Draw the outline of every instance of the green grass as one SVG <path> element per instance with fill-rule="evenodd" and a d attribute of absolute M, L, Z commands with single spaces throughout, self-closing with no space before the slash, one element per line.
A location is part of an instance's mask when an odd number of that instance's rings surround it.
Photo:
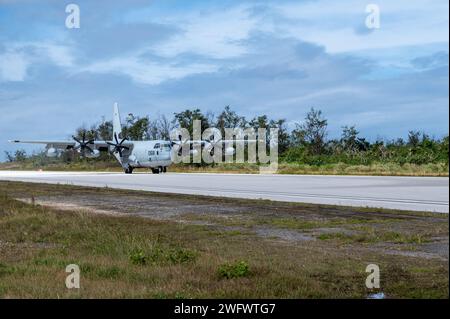
<path fill-rule="evenodd" d="M 243 261 L 233 263 L 229 263 L 221 265 L 220 266 L 218 270 L 219 277 L 226 279 L 231 279 L 235 278 L 248 277 L 250 274 L 250 268 L 247 262 Z"/>
<path fill-rule="evenodd" d="M 232 227 L 242 227 L 250 229 L 256 226 L 271 226 L 279 228 L 294 230 L 311 230 L 319 228 L 329 228 L 347 226 L 357 226 L 369 224 L 383 224 L 399 222 L 402 220 L 401 219 L 395 218 L 361 218 L 341 218 L 337 217 L 330 219 L 309 219 L 298 217 L 279 217 L 275 218 L 271 217 L 263 217 L 249 218 L 249 216 L 217 216 L 211 215 L 185 214 L 181 216 L 188 221 L 196 221 Z"/>
<path fill-rule="evenodd" d="M 259 224 L 265 225 L 270 225 L 282 228 L 297 230 L 308 230 L 320 228 L 329 228 L 345 226 L 362 225 L 370 223 L 371 224 L 376 224 L 391 223 L 398 222 L 400 219 L 390 218 L 381 219 L 355 218 L 338 218 L 319 220 L 308 220 L 300 218 L 293 217 L 289 218 L 262 218 L 258 220 Z"/>
<path fill-rule="evenodd" d="M 341 163 L 315 165 L 311 165 L 300 163 L 289 163 L 281 161 L 279 164 L 277 173 L 282 174 L 344 175 L 365 175 L 388 176 L 449 176 L 449 168 L 448 163 L 412 164 L 407 163 L 402 165 L 395 163 L 374 163 L 366 165 L 356 165 Z M 121 172 L 122 168 L 114 161 L 104 161 L 93 159 L 85 159 L 77 161 L 66 163 L 60 161 L 38 162 L 29 161 L 8 163 L 0 163 L 0 170 L 35 170 L 40 169 L 48 171 L 96 171 Z M 260 166 L 256 164 L 244 163 L 222 163 L 213 165 L 204 165 L 200 166 L 196 165 L 178 164 L 172 165 L 168 170 L 172 172 L 195 173 L 237 173 L 258 174 Z M 144 168 L 139 171 L 149 171 Z"/>
<path fill-rule="evenodd" d="M 192 251 L 178 247 L 176 248 L 164 248 L 159 245 L 154 246 L 146 251 L 139 249 L 134 249 L 129 255 L 130 262 L 135 265 L 140 265 L 164 263 L 169 263 L 176 264 L 188 262 L 195 260 L 196 256 L 196 253 Z"/>
<path fill-rule="evenodd" d="M 364 250 L 358 241 L 351 242 L 355 249 L 341 248 L 341 238 L 292 243 L 258 237 L 250 232 L 223 229 L 216 227 L 142 218 L 93 215 L 77 211 L 64 211 L 20 202 L 5 194 L 21 193 L 46 194 L 52 189 L 68 196 L 76 192 L 90 192 L 97 196 L 121 196 L 127 192 L 64 186 L 44 186 L 19 183 L 0 183 L 0 298 L 365 298 L 370 292 L 364 286 L 367 263 L 378 263 L 382 272 L 382 288 L 388 297 L 448 298 L 448 262 L 435 259 L 414 258 L 385 254 L 381 251 Z M 64 268 L 69 264 L 78 264 L 81 270 L 81 290 L 68 290 L 64 284 L 67 274 Z M 389 233 L 388 228 L 380 239 L 419 244 L 424 241 Z M 284 217 L 279 224 L 288 227 L 310 227 L 309 223 Z M 325 208 L 309 206 L 293 206 L 310 213 L 326 212 Z M 421 217 L 419 226 L 428 231 L 433 224 L 433 216 L 428 223 Z M 347 217 L 348 225 L 355 225 L 359 218 Z M 413 225 L 418 213 L 404 225 Z M 324 217 L 325 224 L 331 220 Z M 138 196 L 139 192 L 129 193 Z"/>
<path fill-rule="evenodd" d="M 341 241 L 345 243 L 372 243 L 385 242 L 399 244 L 421 244 L 426 243 L 431 241 L 427 237 L 421 234 L 405 234 L 397 232 L 387 231 L 389 232 L 382 232 L 372 229 L 368 231 L 361 234 L 332 233 L 320 234 L 317 238 L 321 240 L 337 240 Z"/>

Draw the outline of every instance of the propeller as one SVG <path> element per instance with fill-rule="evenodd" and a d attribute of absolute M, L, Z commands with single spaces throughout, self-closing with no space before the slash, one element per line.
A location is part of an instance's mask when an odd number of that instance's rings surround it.
<path fill-rule="evenodd" d="M 189 140 L 182 141 L 182 134 L 178 135 L 178 140 L 171 140 L 171 145 L 173 148 L 176 144 L 178 147 L 174 150 L 177 150 L 178 157 L 182 155 L 182 145 L 183 145 Z"/>
<path fill-rule="evenodd" d="M 178 139 L 176 140 L 171 140 L 171 145 L 172 147 L 176 145 L 178 146 L 177 152 L 179 157 L 180 156 L 182 155 L 182 147 L 180 147 L 184 145 L 190 140 L 188 139 L 187 139 L 183 141 L 182 139 L 182 135 L 178 135 Z M 214 154 L 214 148 L 217 144 L 222 143 L 222 138 L 218 139 L 220 140 L 215 141 L 212 139 L 205 139 L 205 141 L 204 142 L 209 143 L 208 148 L 210 148 L 210 153 L 212 157 Z M 202 140 L 202 145 L 204 145 L 203 141 Z"/>
<path fill-rule="evenodd" d="M 181 145 L 185 143 L 187 141 L 186 139 L 183 143 L 182 139 L 182 135 L 178 135 L 178 140 L 171 140 L 170 143 L 171 141 L 171 146 L 177 145 Z"/>
<path fill-rule="evenodd" d="M 222 143 L 222 138 L 221 138 L 216 141 L 215 142 L 213 138 L 212 141 L 209 137 L 209 139 L 205 139 L 205 143 L 206 142 L 210 145 L 207 145 L 208 148 L 211 156 L 214 156 L 214 149 L 217 144 Z"/>
<path fill-rule="evenodd" d="M 94 151 L 89 145 L 94 143 L 94 139 L 90 139 L 86 141 L 86 131 L 83 131 L 81 140 L 74 136 L 72 136 L 73 138 L 78 144 L 74 149 L 76 150 L 80 150 L 80 152 L 84 157 L 85 155 L 86 149 L 93 153 Z"/>
<path fill-rule="evenodd" d="M 105 142 L 109 145 L 112 146 L 114 146 L 113 153 L 119 153 L 119 154 L 122 159 L 123 155 L 122 150 L 125 149 L 125 150 L 129 150 L 129 147 L 121 145 L 128 139 L 126 137 L 121 140 L 120 143 L 116 133 L 114 133 L 114 139 L 116 143 L 109 142 Z"/>

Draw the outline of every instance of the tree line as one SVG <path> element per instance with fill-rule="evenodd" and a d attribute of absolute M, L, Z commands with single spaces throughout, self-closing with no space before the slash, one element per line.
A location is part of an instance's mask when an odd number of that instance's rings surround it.
<path fill-rule="evenodd" d="M 230 106 L 226 106 L 217 116 L 210 112 L 203 113 L 200 109 L 189 109 L 173 114 L 172 120 L 161 114 L 153 120 L 148 116 L 140 117 L 129 113 L 123 125 L 122 132 L 129 140 L 170 139 L 170 133 L 174 128 L 181 127 L 185 128 L 192 134 L 194 120 L 200 120 L 202 131 L 209 127 L 215 127 L 221 130 L 224 136 L 224 128 L 252 128 L 256 130 L 260 128 L 278 128 L 280 161 L 313 165 L 340 163 L 359 165 L 367 165 L 378 162 L 392 162 L 403 165 L 407 163 L 414 164 L 444 163 L 448 165 L 449 155 L 449 139 L 448 135 L 442 138 L 434 138 L 423 132 L 415 131 L 409 131 L 407 139 L 399 138 L 386 141 L 378 139 L 372 143 L 361 135 L 355 126 L 344 126 L 339 138 L 328 139 L 328 121 L 320 110 L 311 108 L 301 123 L 295 123 L 295 129 L 289 130 L 285 119 L 271 119 L 266 115 L 260 115 L 249 120 L 233 111 Z M 103 121 L 88 128 L 82 126 L 77 129 L 74 135 L 79 139 L 84 133 L 87 139 L 112 140 L 112 121 Z M 9 161 L 24 160 L 25 154 L 20 150 L 14 155 L 7 153 L 7 157 Z"/>

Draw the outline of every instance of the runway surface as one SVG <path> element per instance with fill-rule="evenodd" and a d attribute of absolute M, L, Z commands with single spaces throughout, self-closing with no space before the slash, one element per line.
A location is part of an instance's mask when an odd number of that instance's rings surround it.
<path fill-rule="evenodd" d="M 69 184 L 76 185 L 138 190 L 199 195 L 222 196 L 240 198 L 265 199 L 281 201 L 368 207 L 449 213 L 449 179 L 436 177 L 383 177 L 361 176 L 324 176 L 302 175 L 261 175 L 239 174 L 197 174 L 171 173 L 155 175 L 151 174 L 136 174 L 128 175 L 121 173 L 69 172 L 4 171 L 0 171 L 0 180 Z"/>

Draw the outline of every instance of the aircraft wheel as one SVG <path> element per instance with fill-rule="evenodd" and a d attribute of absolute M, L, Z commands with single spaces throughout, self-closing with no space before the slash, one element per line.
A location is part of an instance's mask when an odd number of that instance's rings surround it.
<path fill-rule="evenodd" d="M 155 174 L 159 174 L 160 171 L 159 168 L 152 168 L 152 173 Z"/>
<path fill-rule="evenodd" d="M 167 167 L 163 167 L 163 173 L 166 173 L 167 171 Z"/>
<path fill-rule="evenodd" d="M 131 167 L 127 167 L 127 169 L 126 167 L 124 171 L 125 173 L 126 174 L 132 174 L 133 170 L 133 168 Z"/>

